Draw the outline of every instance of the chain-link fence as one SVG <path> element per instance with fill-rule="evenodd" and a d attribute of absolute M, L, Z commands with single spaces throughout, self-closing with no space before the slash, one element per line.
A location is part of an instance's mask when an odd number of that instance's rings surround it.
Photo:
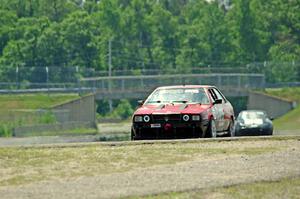
<path fill-rule="evenodd" d="M 295 82 L 300 82 L 300 63 L 299 61 L 285 62 L 271 61 L 267 61 L 265 62 L 256 62 L 246 65 L 247 69 L 257 73 L 261 73 L 264 74 L 268 83 L 274 83 Z"/>
<path fill-rule="evenodd" d="M 108 71 L 106 70 L 99 71 L 91 68 L 77 67 L 5 67 L 1 66 L 0 71 L 0 90 L 27 89 L 56 88 L 70 89 L 73 88 L 79 88 L 80 79 L 94 77 L 108 77 Z M 205 65 L 193 68 L 188 68 L 180 67 L 173 69 L 166 68 L 158 69 L 146 69 L 142 67 L 140 68 L 121 70 L 112 70 L 111 76 L 137 76 L 160 75 L 164 75 L 173 74 L 177 75 L 186 74 L 208 74 L 219 73 L 232 74 L 236 73 L 259 74 L 264 74 L 267 83 L 300 82 L 300 62 L 273 62 L 257 62 L 248 64 L 243 66 L 234 64 L 219 67 L 215 65 Z"/>
<path fill-rule="evenodd" d="M 227 88 L 239 90 L 243 90 L 263 88 L 265 87 L 265 79 L 264 75 L 260 74 L 245 74 L 239 73 L 231 74 L 215 73 L 213 74 L 193 74 L 169 75 L 127 76 L 106 77 L 90 78 L 86 78 L 82 80 L 81 85 L 87 88 L 91 88 L 99 93 L 113 93 L 117 95 L 117 93 L 131 93 L 148 90 L 151 90 L 159 86 L 176 85 L 203 84 L 201 85 L 215 85 L 221 88 Z"/>

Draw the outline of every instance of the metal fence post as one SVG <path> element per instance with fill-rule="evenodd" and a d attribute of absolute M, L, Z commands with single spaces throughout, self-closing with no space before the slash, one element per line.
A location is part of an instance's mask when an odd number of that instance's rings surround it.
<path fill-rule="evenodd" d="M 238 88 L 240 91 L 241 87 L 241 75 L 238 75 L 238 80 L 237 78 L 238 82 Z"/>
<path fill-rule="evenodd" d="M 125 80 L 123 78 L 121 81 L 121 91 L 124 92 L 125 90 Z"/>
<path fill-rule="evenodd" d="M 18 90 L 20 88 L 19 81 L 19 68 L 17 65 L 16 70 L 16 86 Z"/>
<path fill-rule="evenodd" d="M 49 73 L 48 75 L 49 71 L 49 69 L 46 65 L 45 69 L 46 71 L 46 85 L 48 92 L 48 96 L 50 92 L 48 83 L 49 81 Z"/>

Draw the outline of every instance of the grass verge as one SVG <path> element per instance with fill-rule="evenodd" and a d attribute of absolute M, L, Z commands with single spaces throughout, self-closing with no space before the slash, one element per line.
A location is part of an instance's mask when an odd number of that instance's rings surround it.
<path fill-rule="evenodd" d="M 16 147 L 0 148 L 0 186 L 24 184 L 38 181 L 56 179 L 77 177 L 80 176 L 90 176 L 113 173 L 124 172 L 140 168 L 146 168 L 159 165 L 174 164 L 186 161 L 190 161 L 201 158 L 201 160 L 239 155 L 257 155 L 282 150 L 278 146 L 278 141 L 264 141 L 257 145 L 257 140 L 255 147 L 252 142 L 245 144 L 245 142 L 233 145 L 224 143 L 200 143 L 173 143 L 134 145 L 117 146 L 111 145 L 96 145 L 77 147 L 68 146 L 64 147 Z"/>
<path fill-rule="evenodd" d="M 37 132 L 33 132 L 24 134 L 24 137 L 43 136 L 52 136 L 69 135 L 94 135 L 98 133 L 97 130 L 98 129 L 90 128 L 75 128 L 77 129 L 73 129 L 61 131 L 53 131 Z"/>
<path fill-rule="evenodd" d="M 15 95 L 0 95 L 0 137 L 11 137 L 14 126 L 15 127 L 26 125 L 46 124 L 55 123 L 56 119 L 53 113 L 48 109 L 54 106 L 71 100 L 79 98 L 78 94 L 53 94 L 49 95 L 45 94 L 17 94 Z"/>
<path fill-rule="evenodd" d="M 295 178 L 287 178 L 272 182 L 260 182 L 248 184 L 239 185 L 231 186 L 223 188 L 217 188 L 213 189 L 196 191 L 180 192 L 175 192 L 157 195 L 153 196 L 148 196 L 142 198 L 146 199 L 169 199 L 173 198 L 180 199 L 187 199 L 191 198 L 204 199 L 208 198 L 229 199 L 246 199 L 259 198 L 280 199 L 284 198 L 295 199 L 299 199 L 300 197 L 299 192 L 300 194 L 300 177 Z M 129 197 L 133 199 L 136 197 Z"/>
<path fill-rule="evenodd" d="M 274 123 L 274 128 L 277 130 L 299 130 L 299 134 L 300 132 L 300 124 L 299 126 L 300 120 L 300 105 L 298 105 L 295 109 L 289 112 L 283 116 L 275 120 L 274 119 L 273 125 Z"/>
<path fill-rule="evenodd" d="M 293 101 L 296 101 L 299 105 L 293 110 L 281 117 L 275 120 L 274 121 L 274 128 L 277 130 L 300 130 L 299 124 L 300 122 L 300 87 L 294 87 L 292 88 L 282 88 L 270 89 L 266 89 L 266 93 L 270 95 L 276 96 L 281 98 L 286 99 Z"/>
<path fill-rule="evenodd" d="M 270 95 L 276 96 L 284 99 L 288 99 L 288 100 L 300 102 L 300 87 L 293 87 L 289 88 L 278 88 L 266 89 L 266 91 L 265 92 Z"/>
<path fill-rule="evenodd" d="M 14 109 L 46 109 L 51 108 L 51 107 L 71 100 L 79 98 L 78 94 L 49 94 L 51 95 L 43 94 L 20 94 L 15 95 L 0 95 L 0 112 L 1 112 Z"/>

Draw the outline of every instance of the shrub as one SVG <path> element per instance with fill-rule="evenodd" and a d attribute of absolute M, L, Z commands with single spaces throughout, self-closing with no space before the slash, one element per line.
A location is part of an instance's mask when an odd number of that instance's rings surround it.
<path fill-rule="evenodd" d="M 0 123 L 0 137 L 11 137 L 12 135 L 12 130 L 13 132 L 12 128 L 12 125 L 8 123 Z"/>
<path fill-rule="evenodd" d="M 132 115 L 134 110 L 133 110 L 131 105 L 128 100 L 121 100 L 117 107 L 116 107 L 110 115 L 110 116 L 115 118 L 126 119 Z"/>
<path fill-rule="evenodd" d="M 54 114 L 50 111 L 46 111 L 48 112 L 43 113 L 39 119 L 38 123 L 43 124 L 49 124 L 54 123 L 56 122 L 56 118 Z"/>

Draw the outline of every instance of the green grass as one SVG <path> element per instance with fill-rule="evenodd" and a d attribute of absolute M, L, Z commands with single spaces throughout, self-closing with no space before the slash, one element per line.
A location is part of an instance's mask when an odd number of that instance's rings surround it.
<path fill-rule="evenodd" d="M 298 105 L 296 108 L 285 115 L 273 121 L 275 122 L 273 122 L 275 130 L 300 130 L 300 124 L 299 126 L 300 120 L 300 87 L 295 87 L 293 88 L 286 88 L 272 89 L 268 89 L 267 88 L 266 93 L 270 95 L 275 96 L 293 101 L 297 101 Z"/>
<path fill-rule="evenodd" d="M 46 124 L 55 123 L 56 119 L 54 115 L 50 111 L 42 112 L 38 112 L 39 109 L 43 109 L 47 110 L 52 107 L 63 103 L 80 97 L 76 94 L 49 94 L 51 95 L 43 94 L 24 94 L 20 95 L 18 94 L 16 95 L 0 95 L 0 137 L 8 137 L 12 136 L 12 129 L 15 127 L 25 125 Z"/>
<path fill-rule="evenodd" d="M 293 101 L 298 101 L 296 102 L 300 103 L 300 87 L 292 87 L 290 88 L 282 88 L 270 89 L 266 89 L 266 91 L 265 92 L 270 95 L 276 96 L 281 98 L 286 99 Z"/>
<path fill-rule="evenodd" d="M 47 124 L 49 124 L 56 123 L 56 119 L 54 114 L 50 111 L 47 111 L 42 113 L 29 112 L 23 113 L 25 112 L 10 113 L 12 114 L 8 116 L 10 117 L 4 117 L 4 118 L 0 116 L 0 137 L 11 137 L 13 133 L 13 128 L 25 125 Z"/>
<path fill-rule="evenodd" d="M 0 186 L 24 184 L 44 180 L 78 177 L 79 176 L 90 176 L 128 171 L 139 168 L 145 168 L 159 165 L 174 164 L 185 161 L 189 161 L 200 158 L 202 160 L 227 156 L 244 155 L 255 155 L 277 151 L 283 149 L 278 147 L 272 142 L 266 145 L 255 147 L 249 147 L 253 145 L 243 145 L 227 147 L 219 143 L 216 145 L 211 143 L 204 147 L 202 143 L 153 144 L 135 145 L 114 146 L 100 145 L 92 145 L 77 147 L 66 146 L 62 147 L 30 147 L 24 148 L 20 147 L 8 148 L 0 148 Z"/>
<path fill-rule="evenodd" d="M 16 109 L 47 109 L 52 107 L 53 106 L 75 99 L 79 98 L 80 97 L 76 94 L 49 94 L 51 95 L 43 94 L 24 94 L 20 95 L 0 95 L 0 112 Z"/>
<path fill-rule="evenodd" d="M 50 136 L 67 135 L 93 135 L 97 134 L 97 129 L 91 128 L 75 128 L 77 129 L 73 129 L 61 131 L 54 131 L 36 132 L 32 132 L 24 134 L 25 137 L 36 136 Z"/>
<path fill-rule="evenodd" d="M 179 199 L 187 199 L 191 198 L 204 199 L 210 198 L 227 199 L 250 199 L 255 198 L 278 199 L 286 198 L 293 199 L 300 199 L 300 178 L 298 177 L 296 178 L 291 178 L 283 179 L 278 181 L 270 182 L 260 182 L 248 184 L 238 185 L 222 188 L 217 188 L 208 190 L 204 190 L 183 192 L 175 192 L 163 194 L 152 196 L 147 196 L 143 198 L 147 199 L 170 199 L 174 198 Z M 130 197 L 133 199 L 134 197 Z"/>
<path fill-rule="evenodd" d="M 274 128 L 277 130 L 300 130 L 300 106 L 298 105 L 295 109 L 289 112 L 285 115 L 275 120 L 274 119 L 273 125 L 274 123 Z"/>

